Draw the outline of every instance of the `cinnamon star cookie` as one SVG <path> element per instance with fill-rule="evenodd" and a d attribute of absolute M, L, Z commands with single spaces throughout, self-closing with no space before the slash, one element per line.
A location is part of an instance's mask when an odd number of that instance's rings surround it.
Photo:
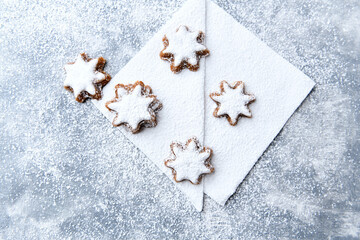
<path fill-rule="evenodd" d="M 164 60 L 171 62 L 170 69 L 175 73 L 179 73 L 182 69 L 187 68 L 192 71 L 198 71 L 199 65 L 200 57 L 204 57 L 210 54 L 209 50 L 203 45 L 205 34 L 200 31 L 194 32 L 190 31 L 188 27 L 182 25 L 174 32 L 165 35 L 163 38 L 164 49 L 160 53 L 160 58 Z"/>
<path fill-rule="evenodd" d="M 75 62 L 67 63 L 64 68 L 67 74 L 66 78 L 64 82 L 64 88 L 70 91 L 74 94 L 76 101 L 80 102 L 84 102 L 88 98 L 97 99 L 101 99 L 101 91 L 102 87 L 106 85 L 110 81 L 111 77 L 110 75 L 103 71 L 106 61 L 105 59 L 101 57 L 93 59 L 88 57 L 85 53 L 80 53 L 77 58 Z"/>
<path fill-rule="evenodd" d="M 152 89 L 147 85 L 140 81 L 138 81 L 133 84 L 123 85 L 125 84 L 119 84 L 115 86 L 115 98 L 105 104 L 106 108 L 110 111 L 116 113 L 116 114 L 113 120 L 113 126 L 119 126 L 123 125 L 134 134 L 140 131 L 142 127 L 155 127 L 157 123 L 156 113 L 162 108 L 162 105 L 155 95 L 152 94 Z"/>
<path fill-rule="evenodd" d="M 250 118 L 252 117 L 251 111 L 249 110 L 248 105 L 256 100 L 254 95 L 245 93 L 245 87 L 243 82 L 238 81 L 231 85 L 225 81 L 222 81 L 220 85 L 220 93 L 211 93 L 210 96 L 211 99 L 216 102 L 217 106 L 213 114 L 216 117 L 226 117 L 231 126 L 235 126 L 237 123 L 239 118 L 242 116 Z"/>
<path fill-rule="evenodd" d="M 183 144 L 176 142 L 171 143 L 170 147 L 171 149 L 171 153 L 168 159 L 165 160 L 165 164 L 167 167 L 172 169 L 172 173 L 176 182 L 181 182 L 187 180 L 196 185 L 200 183 L 203 175 L 208 174 L 214 172 L 214 169 L 210 162 L 210 159 L 212 155 L 212 149 L 206 147 L 202 147 L 196 137 L 188 139 L 187 144 Z"/>

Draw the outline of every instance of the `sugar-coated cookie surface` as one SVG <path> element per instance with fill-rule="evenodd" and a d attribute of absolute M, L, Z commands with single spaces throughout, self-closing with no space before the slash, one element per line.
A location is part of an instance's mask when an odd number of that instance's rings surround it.
<path fill-rule="evenodd" d="M 141 127 L 155 127 L 157 123 L 156 114 L 162 107 L 162 105 L 155 95 L 152 94 L 152 89 L 147 85 L 140 81 L 138 81 L 134 84 L 130 84 L 126 85 L 122 84 L 115 85 L 115 91 L 116 97 L 112 100 L 107 102 L 105 105 L 108 110 L 117 113 L 113 120 L 113 125 L 117 127 L 123 125 L 127 127 L 132 133 L 136 133 L 140 131 Z"/>
<path fill-rule="evenodd" d="M 193 137 L 188 140 L 185 145 L 177 142 L 172 142 L 170 146 L 171 150 L 171 154 L 169 158 L 165 160 L 165 165 L 172 169 L 173 176 L 175 181 L 179 182 L 187 180 L 196 185 L 200 183 L 203 175 L 211 173 L 215 170 L 214 169 L 210 162 L 212 151 L 210 148 L 202 147 L 197 138 Z"/>
<path fill-rule="evenodd" d="M 164 49 L 160 53 L 161 59 L 166 60 L 171 62 L 171 70 L 175 73 L 179 73 L 182 69 L 187 68 L 192 71 L 196 71 L 199 67 L 199 61 L 200 57 L 204 57 L 209 55 L 209 50 L 203 45 L 204 39 L 204 33 L 200 31 L 193 32 L 186 26 L 181 25 L 176 31 L 168 33 L 163 37 Z"/>
<path fill-rule="evenodd" d="M 66 78 L 64 82 L 64 88 L 74 93 L 76 101 L 80 102 L 84 102 L 88 98 L 97 99 L 101 99 L 101 88 L 105 85 L 110 81 L 111 77 L 110 75 L 103 71 L 106 61 L 105 59 L 101 57 L 93 59 L 89 58 L 85 53 L 81 53 L 76 58 L 75 62 L 69 63 L 64 66 L 66 73 Z"/>
<path fill-rule="evenodd" d="M 222 81 L 220 85 L 220 93 L 211 93 L 210 96 L 212 100 L 216 102 L 217 106 L 213 114 L 216 117 L 226 117 L 231 126 L 235 126 L 237 123 L 239 118 L 242 116 L 250 118 L 252 117 L 252 115 L 248 105 L 256 100 L 254 95 L 245 93 L 245 87 L 243 82 L 238 81 L 231 85 L 225 81 Z"/>

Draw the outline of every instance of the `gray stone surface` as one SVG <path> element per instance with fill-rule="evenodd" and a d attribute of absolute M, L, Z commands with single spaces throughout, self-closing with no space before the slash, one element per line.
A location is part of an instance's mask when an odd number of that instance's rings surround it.
<path fill-rule="evenodd" d="M 0 239 L 236 239 L 360 239 L 360 191 L 359 178 L 360 136 L 359 131 L 360 83 L 360 2 L 356 0 L 315 0 L 217 1 L 218 4 L 285 58 L 317 82 L 317 86 L 291 119 L 224 207 L 206 197 L 204 211 L 199 214 L 185 198 L 149 160 L 103 117 L 90 102 L 79 104 L 61 87 L 65 76 L 63 65 L 74 60 L 77 53 L 85 51 L 92 57 L 103 55 L 108 61 L 107 70 L 113 77 L 185 1 L 166 0 L 114 1 L 101 0 L 79 1 L 2 1 L 0 12 Z"/>

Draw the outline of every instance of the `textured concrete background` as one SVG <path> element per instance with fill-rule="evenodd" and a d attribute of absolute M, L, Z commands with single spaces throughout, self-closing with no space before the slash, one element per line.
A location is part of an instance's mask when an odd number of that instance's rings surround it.
<path fill-rule="evenodd" d="M 92 103 L 78 104 L 62 86 L 65 75 L 62 65 L 73 60 L 79 52 L 86 51 L 91 57 L 104 56 L 108 61 L 107 70 L 113 77 L 184 2 L 175 0 L 137 1 L 77 0 L 45 2 L 1 0 L 0 15 L 0 239 L 117 239 L 121 238 L 154 239 L 174 238 L 181 239 L 295 239 L 360 239 L 360 165 L 359 120 L 360 94 L 360 2 L 356 0 L 317 0 L 217 1 L 218 4 L 285 58 L 317 82 L 317 86 L 264 154 L 235 194 L 223 208 L 206 197 L 204 211 L 199 214 L 163 174 L 95 109 Z"/>

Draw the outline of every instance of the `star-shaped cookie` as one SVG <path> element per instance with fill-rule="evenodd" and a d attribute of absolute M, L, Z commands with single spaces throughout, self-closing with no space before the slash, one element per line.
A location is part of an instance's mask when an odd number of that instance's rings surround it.
<path fill-rule="evenodd" d="M 110 75 L 103 71 L 106 61 L 105 59 L 101 57 L 93 59 L 89 58 L 85 53 L 80 53 L 77 58 L 75 62 L 69 63 L 64 66 L 67 75 L 64 84 L 64 88 L 74 93 L 76 101 L 80 102 L 84 102 L 88 98 L 97 99 L 101 99 L 101 91 L 102 87 L 106 85 L 110 81 L 111 77 Z"/>
<path fill-rule="evenodd" d="M 188 27 L 181 25 L 176 31 L 165 35 L 163 38 L 164 49 L 160 53 L 161 59 L 171 62 L 171 66 L 170 67 L 172 72 L 176 73 L 180 72 L 182 69 L 187 68 L 192 71 L 198 71 L 199 65 L 200 57 L 204 57 L 210 54 L 209 50 L 203 45 L 205 34 L 200 31 L 194 32 L 190 31 Z"/>
<path fill-rule="evenodd" d="M 165 165 L 172 169 L 172 173 L 176 182 L 181 182 L 187 180 L 196 185 L 200 183 L 203 175 L 211 173 L 215 170 L 214 169 L 210 162 L 210 159 L 212 154 L 212 150 L 206 147 L 202 147 L 196 137 L 193 137 L 188 140 L 185 145 L 180 143 L 176 142 L 171 143 L 170 147 L 171 149 L 171 153 L 169 158 L 165 160 Z"/>
<path fill-rule="evenodd" d="M 217 106 L 213 114 L 216 117 L 226 117 L 231 126 L 235 126 L 241 116 L 251 118 L 252 116 L 250 109 L 248 107 L 249 104 L 256 100 L 254 95 L 245 93 L 245 87 L 243 82 L 239 81 L 235 82 L 232 86 L 228 83 L 226 81 L 222 81 L 220 85 L 220 93 L 211 93 L 210 96 L 212 100 L 216 102 Z"/>
<path fill-rule="evenodd" d="M 113 126 L 119 126 L 124 125 L 129 130 L 133 133 L 139 132 L 142 127 L 155 127 L 157 124 L 156 114 L 162 107 L 162 105 L 155 95 L 152 94 L 152 89 L 147 85 L 140 81 L 138 81 L 134 84 L 130 84 L 126 85 L 122 84 L 115 85 L 115 98 L 105 104 L 106 108 L 110 111 L 116 113 L 116 114 L 113 120 Z"/>

